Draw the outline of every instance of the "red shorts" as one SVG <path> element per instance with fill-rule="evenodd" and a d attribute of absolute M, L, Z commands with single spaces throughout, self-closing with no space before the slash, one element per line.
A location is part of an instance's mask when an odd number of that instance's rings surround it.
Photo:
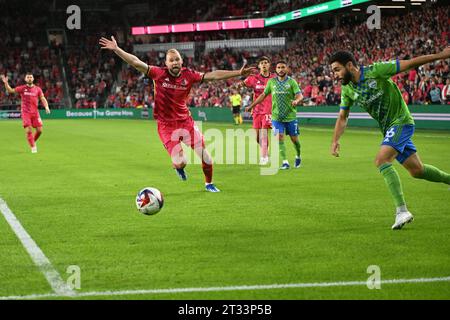
<path fill-rule="evenodd" d="M 35 128 L 42 127 L 43 124 L 41 119 L 39 113 L 34 114 L 26 113 L 22 113 L 23 128 L 32 126 L 31 127 Z"/>
<path fill-rule="evenodd" d="M 253 117 L 253 128 L 256 129 L 271 129 L 271 114 L 254 114 Z"/>
<path fill-rule="evenodd" d="M 192 117 L 183 120 L 167 122 L 165 121 L 157 121 L 158 133 L 163 144 L 166 149 L 171 157 L 177 156 L 182 150 L 181 144 L 180 143 L 181 141 L 192 148 L 203 148 L 205 147 L 203 135 L 193 121 Z"/>

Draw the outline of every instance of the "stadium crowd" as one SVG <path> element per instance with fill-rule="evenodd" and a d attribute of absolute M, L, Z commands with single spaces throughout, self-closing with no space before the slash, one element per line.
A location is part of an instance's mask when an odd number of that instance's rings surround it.
<path fill-rule="evenodd" d="M 368 30 L 365 22 L 345 22 L 335 28 L 324 30 L 273 30 L 235 31 L 224 34 L 226 38 L 243 38 L 267 36 L 269 31 L 275 36 L 286 36 L 290 42 L 288 48 L 278 52 L 248 52 L 220 49 L 198 55 L 194 58 L 185 58 L 185 65 L 202 72 L 220 69 L 237 69 L 246 61 L 254 63 L 257 57 L 263 55 L 269 56 L 273 63 L 280 59 L 288 60 L 292 76 L 301 85 L 306 105 L 339 105 L 340 85 L 335 80 L 328 64 L 328 58 L 334 51 L 344 49 L 353 51 L 360 64 L 366 64 L 393 59 L 407 59 L 411 57 L 435 52 L 447 46 L 449 39 L 449 6 L 441 6 L 412 11 L 404 15 L 385 17 L 380 30 Z M 13 86 L 23 83 L 23 75 L 29 71 L 34 73 L 37 85 L 41 86 L 50 104 L 60 104 L 64 97 L 62 67 L 66 68 L 66 77 L 70 95 L 76 108 L 108 107 L 117 108 L 153 107 L 154 101 L 151 81 L 125 64 L 112 53 L 105 53 L 99 50 L 98 37 L 117 33 L 123 27 L 98 25 L 98 14 L 86 15 L 82 32 L 68 33 L 68 46 L 59 47 L 40 41 L 45 22 L 39 17 L 32 18 L 33 10 L 40 10 L 31 8 L 29 14 L 15 17 L 13 12 L 6 17 L 0 17 L 0 27 L 5 33 L 0 39 L 0 73 L 8 76 Z M 450 78 L 448 61 L 440 61 L 393 77 L 408 104 L 450 104 Z M 237 88 L 238 80 L 229 80 L 220 82 L 199 84 L 193 88 L 188 102 L 191 107 L 230 107 L 229 95 L 232 89 Z M 213 33 L 194 33 L 176 35 L 175 41 L 207 41 Z M 151 65 L 164 66 L 164 54 L 160 52 L 149 52 L 139 58 Z M 8 95 L 0 89 L 0 105 L 18 105 L 21 97 Z M 265 5 L 268 10 L 275 10 L 278 3 L 287 2 L 283 0 L 269 4 L 266 0 L 246 0 L 249 6 Z M 224 0 L 220 5 L 224 14 L 239 15 L 238 8 L 233 9 L 234 1 Z M 248 89 L 240 88 L 244 107 L 251 102 L 252 94 Z M 124 49 L 131 53 L 135 39 L 123 37 Z M 311 0 L 294 1 L 287 1 L 292 8 L 300 4 L 318 2 Z M 173 40 L 165 36 L 162 42 Z"/>
<path fill-rule="evenodd" d="M 360 64 L 370 64 L 377 61 L 385 61 L 393 59 L 408 59 L 414 56 L 433 53 L 446 47 L 450 36 L 448 29 L 449 20 L 448 7 L 410 12 L 403 16 L 386 17 L 383 21 L 383 27 L 378 30 L 368 30 L 366 23 L 343 25 L 335 29 L 320 31 L 309 31 L 295 35 L 298 40 L 297 44 L 283 51 L 269 53 L 263 50 L 258 54 L 271 56 L 272 62 L 285 58 L 291 67 L 291 76 L 297 80 L 301 87 L 305 98 L 305 105 L 337 105 L 340 101 L 340 86 L 334 78 L 327 61 L 332 52 L 343 49 L 352 51 Z M 450 104 L 449 74 L 449 65 L 447 61 L 440 61 L 393 77 L 408 104 Z M 240 52 L 224 49 L 219 49 L 201 56 L 199 61 L 185 61 L 185 65 L 204 72 L 217 69 L 237 69 L 246 60 L 251 61 L 255 54 L 248 52 Z M 193 88 L 189 101 L 189 106 L 203 106 L 230 107 L 229 96 L 231 89 L 238 83 L 230 81 L 211 84 L 205 83 Z M 118 95 L 126 103 L 115 104 L 122 107 L 130 106 L 130 101 L 135 99 L 134 105 L 146 105 L 151 107 L 153 103 L 152 93 L 148 88 L 145 77 L 138 78 L 135 72 L 127 68 L 122 78 L 124 79 L 121 87 L 126 89 Z M 152 65 L 164 65 L 163 55 L 150 53 L 140 58 Z M 251 92 L 243 88 L 241 92 L 244 106 L 250 102 Z M 115 100 L 111 95 L 110 100 Z"/>
<path fill-rule="evenodd" d="M 49 103 L 53 105 L 61 103 L 63 96 L 62 79 L 57 52 L 51 47 L 41 41 L 42 37 L 39 31 L 46 22 L 38 16 L 42 12 L 38 5 L 31 3 L 29 7 L 25 8 L 26 12 L 18 13 L 19 5 L 12 3 L 0 3 L 0 10 L 2 14 L 0 18 L 0 29 L 3 33 L 0 37 L 0 74 L 6 75 L 9 79 L 10 83 L 15 86 L 24 82 L 24 76 L 26 72 L 33 72 L 35 79 L 35 83 L 41 87 Z M 16 95 L 8 95 L 5 90 L 0 90 L 0 106 L 15 106 L 20 105 L 20 97 Z"/>

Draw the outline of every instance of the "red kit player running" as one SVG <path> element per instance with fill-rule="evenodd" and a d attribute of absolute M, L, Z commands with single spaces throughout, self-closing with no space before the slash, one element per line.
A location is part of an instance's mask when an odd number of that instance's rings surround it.
<path fill-rule="evenodd" d="M 269 97 L 255 107 L 252 113 L 253 117 L 253 127 L 256 131 L 258 145 L 260 143 L 260 153 L 261 155 L 260 164 L 265 165 L 269 163 L 268 150 L 268 131 L 271 127 L 271 121 L 272 101 L 271 97 Z M 248 88 L 252 88 L 254 93 L 253 97 L 253 101 L 257 99 L 262 94 L 269 79 L 275 77 L 275 74 L 270 73 L 270 59 L 263 55 L 258 61 L 259 74 L 249 76 L 242 84 Z"/>
<path fill-rule="evenodd" d="M 36 153 L 37 149 L 36 142 L 42 133 L 42 128 L 43 124 L 38 111 L 38 99 L 43 104 L 47 114 L 51 113 L 48 104 L 48 103 L 40 87 L 34 85 L 34 76 L 30 73 L 26 73 L 25 79 L 26 85 L 22 85 L 15 88 L 11 87 L 8 82 L 8 78 L 1 74 L 1 79 L 5 86 L 8 93 L 12 94 L 16 93 L 21 95 L 21 113 L 23 124 L 32 153 Z M 35 134 L 33 136 L 32 127 L 36 130 Z"/>
<path fill-rule="evenodd" d="M 184 170 L 187 163 L 180 142 L 190 146 L 202 160 L 202 166 L 205 177 L 205 189 L 210 192 L 219 192 L 212 181 L 213 169 L 211 156 L 205 148 L 203 136 L 194 123 L 186 103 L 190 91 L 193 84 L 205 81 L 224 80 L 234 77 L 247 76 L 256 68 L 246 68 L 245 64 L 240 70 L 232 71 L 218 70 L 211 72 L 201 73 L 182 67 L 183 61 L 178 51 L 174 49 L 167 50 L 164 68 L 148 65 L 133 55 L 119 48 L 115 39 L 111 36 L 111 40 L 102 37 L 99 42 L 103 49 L 111 50 L 127 63 L 153 80 L 155 100 L 154 117 L 157 122 L 159 136 L 166 149 L 171 157 L 173 165 L 177 173 L 182 180 L 188 179 Z"/>

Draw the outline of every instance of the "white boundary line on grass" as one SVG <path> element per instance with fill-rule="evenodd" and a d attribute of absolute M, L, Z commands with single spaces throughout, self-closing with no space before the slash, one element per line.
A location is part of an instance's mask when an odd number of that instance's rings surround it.
<path fill-rule="evenodd" d="M 107 291 L 77 293 L 73 298 L 89 297 L 112 296 L 131 295 L 154 294 L 190 293 L 201 292 L 213 292 L 236 291 L 262 290 L 300 288 L 336 287 L 353 286 L 367 286 L 367 281 L 350 281 L 346 282 L 336 282 L 314 283 L 273 284 L 271 285 L 255 285 L 233 286 L 220 287 L 186 288 L 159 289 L 139 290 Z M 381 280 L 380 284 L 397 284 L 420 283 L 445 282 L 450 282 L 450 276 L 448 277 L 427 278 L 407 279 L 401 279 Z M 8 296 L 0 297 L 0 300 L 19 300 L 30 299 L 51 298 L 62 297 L 61 295 L 50 293 L 48 294 L 37 294 L 22 296 Z"/>
<path fill-rule="evenodd" d="M 56 296 L 74 296 L 77 294 L 70 288 L 69 288 L 60 275 L 36 243 L 27 232 L 13 213 L 9 208 L 4 200 L 0 196 L 0 211 L 12 229 L 35 264 L 44 275 L 54 292 Z"/>

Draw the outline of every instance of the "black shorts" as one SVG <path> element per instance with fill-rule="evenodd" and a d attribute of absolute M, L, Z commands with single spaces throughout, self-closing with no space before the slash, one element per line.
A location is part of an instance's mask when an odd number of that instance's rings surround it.
<path fill-rule="evenodd" d="M 234 107 L 236 106 L 233 106 L 232 109 L 233 114 L 237 114 L 240 113 L 240 107 L 238 106 Z"/>

